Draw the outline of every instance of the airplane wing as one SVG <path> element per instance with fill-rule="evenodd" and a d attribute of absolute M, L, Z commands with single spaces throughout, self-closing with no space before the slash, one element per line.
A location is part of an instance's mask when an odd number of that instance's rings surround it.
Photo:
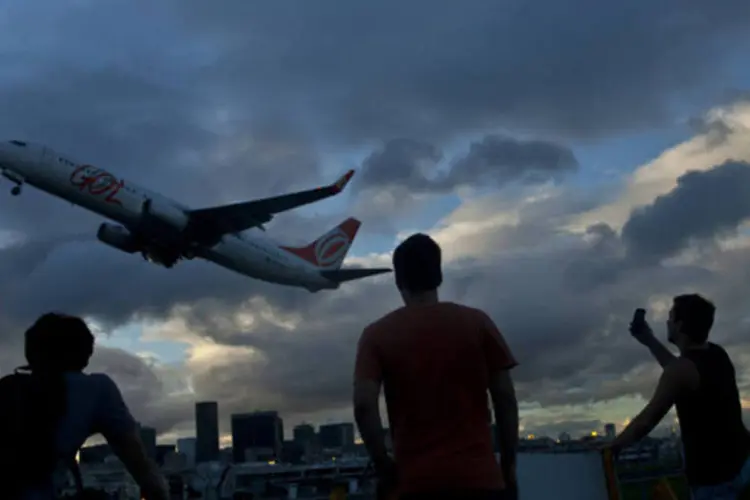
<path fill-rule="evenodd" d="M 191 224 L 203 235 L 214 237 L 229 233 L 234 233 L 261 226 L 271 220 L 273 215 L 334 196 L 343 190 L 354 174 L 354 170 L 350 170 L 334 183 L 327 186 L 273 197 L 208 208 L 193 210 L 189 212 Z"/>

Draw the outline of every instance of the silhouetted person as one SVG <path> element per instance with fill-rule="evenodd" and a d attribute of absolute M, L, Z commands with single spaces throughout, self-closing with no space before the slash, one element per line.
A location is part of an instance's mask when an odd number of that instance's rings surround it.
<path fill-rule="evenodd" d="M 662 419 L 672 406 L 676 406 L 684 452 L 685 472 L 695 500 L 714 499 L 736 499 L 741 488 L 750 480 L 750 438 L 742 420 L 742 410 L 733 364 L 723 348 L 707 340 L 714 321 L 715 306 L 699 294 L 675 296 L 667 324 L 668 340 L 678 348 L 680 354 L 677 358 L 657 339 L 645 321 L 631 323 L 631 333 L 637 340 L 648 348 L 664 369 L 653 397 L 644 409 L 613 442 L 612 447 L 616 453 L 646 436 Z"/>
<path fill-rule="evenodd" d="M 481 310 L 439 300 L 437 288 L 442 284 L 441 251 L 437 243 L 424 234 L 414 234 L 395 249 L 393 260 L 396 283 L 405 305 L 368 326 L 359 340 L 354 380 L 354 410 L 358 428 L 372 460 L 383 489 L 397 489 L 401 499 L 431 498 L 471 500 L 513 498 L 516 487 L 515 463 L 518 438 L 518 410 L 513 383 L 509 372 L 517 363 L 492 320 Z M 393 442 L 395 461 L 386 453 L 385 437 L 377 402 L 383 384 Z M 495 458 L 488 415 L 488 388 L 492 398 L 498 430 L 498 444 L 501 451 L 501 465 Z"/>
<path fill-rule="evenodd" d="M 42 316 L 25 332 L 25 354 L 28 364 L 0 380 L 0 463 L 0 487 L 3 499 L 38 500 L 55 498 L 57 479 L 68 470 L 80 474 L 74 463 L 76 452 L 91 435 L 101 433 L 141 488 L 146 500 L 167 500 L 166 486 L 154 464 L 149 459 L 140 438 L 138 425 L 132 417 L 115 383 L 105 374 L 82 374 L 93 352 L 94 338 L 83 319 L 50 312 Z"/>

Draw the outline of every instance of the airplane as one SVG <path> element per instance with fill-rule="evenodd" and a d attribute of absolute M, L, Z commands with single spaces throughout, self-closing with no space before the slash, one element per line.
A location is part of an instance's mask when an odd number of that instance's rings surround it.
<path fill-rule="evenodd" d="M 25 183 L 118 223 L 103 222 L 98 228 L 97 237 L 100 241 L 121 251 L 133 254 L 140 252 L 147 261 L 170 269 L 182 259 L 201 258 L 243 275 L 271 283 L 303 288 L 311 292 L 338 288 L 342 283 L 389 272 L 389 268 L 341 269 L 342 263 L 361 225 L 360 220 L 349 218 L 305 247 L 282 246 L 259 233 L 242 233 L 254 227 L 265 231 L 264 225 L 279 213 L 334 196 L 342 191 L 355 173 L 351 169 L 334 183 L 327 186 L 278 196 L 207 208 L 192 209 L 168 198 L 127 181 L 100 167 L 75 162 L 45 146 L 17 140 L 0 142 L 0 174 L 14 184 L 10 194 L 18 197 Z"/>

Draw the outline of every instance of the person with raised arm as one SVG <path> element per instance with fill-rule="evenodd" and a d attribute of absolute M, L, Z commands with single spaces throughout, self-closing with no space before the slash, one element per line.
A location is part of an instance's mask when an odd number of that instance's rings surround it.
<path fill-rule="evenodd" d="M 714 322 L 715 306 L 699 294 L 687 294 L 674 297 L 667 324 L 667 338 L 680 352 L 676 357 L 655 336 L 645 319 L 645 310 L 638 310 L 630 327 L 631 334 L 635 339 L 648 348 L 664 369 L 654 394 L 646 406 L 608 447 L 616 454 L 649 434 L 659 423 L 671 408 L 675 405 L 681 431 L 686 476 L 695 500 L 735 500 L 750 482 L 750 437 L 742 419 L 742 410 L 734 366 L 727 353 L 720 345 L 707 341 Z"/>

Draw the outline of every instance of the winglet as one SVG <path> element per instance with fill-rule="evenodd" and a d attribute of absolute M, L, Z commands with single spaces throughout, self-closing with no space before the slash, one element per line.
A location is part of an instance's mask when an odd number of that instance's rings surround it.
<path fill-rule="evenodd" d="M 349 182 L 353 176 L 355 172 L 354 170 L 349 170 L 332 185 L 337 193 L 342 191 L 346 186 Z"/>

